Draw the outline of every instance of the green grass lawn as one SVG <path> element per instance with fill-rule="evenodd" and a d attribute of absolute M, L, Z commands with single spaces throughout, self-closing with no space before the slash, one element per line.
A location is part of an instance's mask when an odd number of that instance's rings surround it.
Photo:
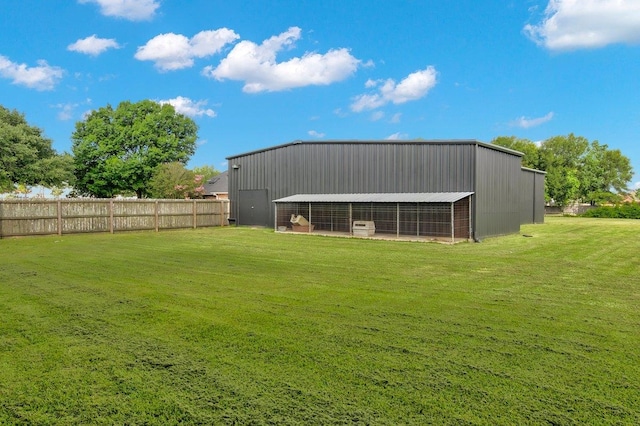
<path fill-rule="evenodd" d="M 640 221 L 552 217 L 543 225 L 522 226 L 522 234 L 457 245 L 338 238 L 274 233 L 267 229 L 217 228 L 155 233 L 126 233 L 0 239 L 0 424 L 476 424 L 640 424 Z"/>

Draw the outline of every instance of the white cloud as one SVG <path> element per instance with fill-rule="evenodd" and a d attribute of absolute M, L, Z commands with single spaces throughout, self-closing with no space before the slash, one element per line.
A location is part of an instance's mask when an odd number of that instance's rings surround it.
<path fill-rule="evenodd" d="M 57 113 L 57 118 L 62 121 L 67 121 L 72 119 L 74 115 L 76 109 L 80 106 L 87 105 L 91 105 L 92 101 L 91 98 L 86 98 L 85 100 L 79 103 L 63 103 L 51 105 L 51 107 L 59 110 L 58 115 Z M 82 118 L 85 119 L 84 115 Z"/>
<path fill-rule="evenodd" d="M 115 74 L 105 74 L 105 75 L 98 77 L 98 81 L 100 82 L 113 80 L 113 79 L 117 78 L 117 75 Z"/>
<path fill-rule="evenodd" d="M 390 135 L 386 138 L 384 139 L 389 140 L 396 140 L 405 139 L 409 136 L 405 133 L 397 132 Z"/>
<path fill-rule="evenodd" d="M 67 121 L 73 118 L 73 113 L 76 107 L 78 107 L 78 104 L 74 104 L 69 103 L 65 104 L 59 104 L 52 106 L 55 108 L 59 110 L 59 111 L 57 115 L 58 119 L 62 121 Z"/>
<path fill-rule="evenodd" d="M 171 33 L 161 34 L 148 41 L 144 46 L 140 46 L 135 54 L 135 58 L 142 61 L 147 60 L 155 62 L 155 67 L 162 71 L 174 70 L 191 67 L 194 62 L 194 58 L 203 58 L 212 55 L 221 51 L 223 47 L 239 38 L 238 34 L 231 30 L 226 28 L 222 28 L 216 30 L 202 31 L 190 39 L 184 35 Z"/>
<path fill-rule="evenodd" d="M 395 113 L 390 120 L 390 123 L 395 123 L 393 124 L 399 123 L 401 119 L 402 113 Z"/>
<path fill-rule="evenodd" d="M 371 121 L 377 121 L 383 118 L 385 114 L 381 111 L 374 111 L 371 115 Z"/>
<path fill-rule="evenodd" d="M 323 138 L 325 135 L 325 133 L 321 133 L 314 130 L 311 130 L 307 132 L 311 137 L 318 138 Z"/>
<path fill-rule="evenodd" d="M 0 55 L 0 77 L 11 79 L 13 84 L 21 85 L 41 91 L 46 90 L 52 90 L 62 78 L 64 74 L 64 70 L 61 67 L 51 66 L 44 60 L 37 61 L 37 66 L 33 67 L 29 67 L 25 64 L 18 64 L 11 61 L 7 57 Z"/>
<path fill-rule="evenodd" d="M 101 13 L 106 16 L 121 18 L 133 21 L 139 21 L 152 19 L 160 5 L 158 0 L 78 0 L 80 4 L 95 3 L 99 5 Z"/>
<path fill-rule="evenodd" d="M 360 63 L 346 48 L 331 50 L 324 54 L 306 52 L 302 57 L 296 57 L 284 62 L 277 62 L 276 57 L 277 53 L 286 47 L 293 47 L 294 42 L 300 38 L 301 29 L 297 27 L 291 27 L 285 32 L 266 40 L 260 45 L 246 40 L 236 44 L 227 57 L 223 59 L 217 67 L 208 66 L 203 71 L 203 75 L 221 80 L 227 79 L 245 81 L 243 91 L 249 93 L 256 93 L 266 91 L 279 91 L 311 85 L 325 85 L 344 80 L 355 72 Z"/>
<path fill-rule="evenodd" d="M 398 84 L 392 79 L 374 81 L 369 79 L 365 84 L 365 88 L 378 88 L 377 92 L 356 96 L 351 106 L 351 110 L 355 112 L 361 112 L 364 110 L 376 109 L 390 102 L 396 104 L 401 104 L 410 101 L 418 100 L 426 95 L 437 83 L 437 72 L 433 66 L 428 66 L 427 68 L 411 73 Z"/>
<path fill-rule="evenodd" d="M 538 126 L 551 120 L 554 116 L 554 112 L 550 112 L 543 117 L 533 118 L 529 118 L 522 116 L 512 122 L 511 125 L 516 127 L 527 128 Z"/>
<path fill-rule="evenodd" d="M 93 56 L 97 56 L 111 48 L 120 48 L 120 46 L 115 39 L 98 38 L 95 34 L 86 38 L 77 40 L 75 43 L 71 44 L 66 48 L 70 51 L 73 51 Z"/>
<path fill-rule="evenodd" d="M 541 22 L 536 25 L 526 25 L 523 30 L 526 35 L 536 43 L 552 50 L 565 50 L 585 48 L 596 48 L 616 43 L 640 43 L 640 1 L 636 0 L 550 0 Z"/>
<path fill-rule="evenodd" d="M 157 101 L 161 104 L 169 104 L 173 106 L 176 112 L 191 117 L 197 117 L 205 115 L 212 118 L 216 116 L 215 110 L 204 108 L 207 103 L 207 100 L 195 101 L 185 97 L 179 96 L 172 99 Z"/>
<path fill-rule="evenodd" d="M 373 109 L 378 108 L 384 105 L 390 101 L 384 99 L 380 94 L 375 94 L 367 95 L 369 94 L 364 94 L 358 96 L 354 98 L 354 102 L 351 104 L 351 110 L 355 112 L 361 112 L 366 109 Z"/>
<path fill-rule="evenodd" d="M 344 118 L 348 116 L 348 113 L 347 113 L 341 109 L 343 108 L 337 108 L 332 112 L 336 115 L 341 118 Z"/>

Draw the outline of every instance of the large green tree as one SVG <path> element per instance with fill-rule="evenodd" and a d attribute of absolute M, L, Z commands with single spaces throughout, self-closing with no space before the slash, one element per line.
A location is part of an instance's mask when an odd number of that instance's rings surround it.
<path fill-rule="evenodd" d="M 540 148 L 541 168 L 547 171 L 546 188 L 547 196 L 558 204 L 563 205 L 578 200 L 595 204 L 599 202 L 613 200 L 617 198 L 613 191 L 619 194 L 625 191 L 633 175 L 631 161 L 618 150 L 610 150 L 606 144 L 601 144 L 597 141 L 589 142 L 586 138 L 570 134 L 566 136 L 555 136 L 544 141 Z"/>
<path fill-rule="evenodd" d="M 589 141 L 584 137 L 575 135 L 572 133 L 566 136 L 554 136 L 543 141 L 540 147 L 540 163 L 544 170 L 555 167 L 562 167 L 570 169 L 577 169 L 581 164 L 583 158 L 589 147 Z"/>
<path fill-rule="evenodd" d="M 552 201 L 557 205 L 564 206 L 574 201 L 579 197 L 582 185 L 580 178 L 580 167 L 589 146 L 589 139 L 571 134 L 564 136 L 554 136 L 543 141 L 540 147 L 540 169 L 547 172 L 545 180 L 545 196 L 547 200 Z"/>
<path fill-rule="evenodd" d="M 581 184 L 580 193 L 580 197 L 583 201 L 595 204 L 599 202 L 615 199 L 611 191 L 614 190 L 619 194 L 625 191 L 633 175 L 632 167 L 629 158 L 623 155 L 620 150 L 610 150 L 606 144 L 601 144 L 597 141 L 593 141 L 589 147 L 582 161 L 580 169 L 580 178 Z"/>
<path fill-rule="evenodd" d="M 563 206 L 577 200 L 594 203 L 613 200 L 618 196 L 611 191 L 624 192 L 633 175 L 630 160 L 618 150 L 610 150 L 606 144 L 601 144 L 597 141 L 590 142 L 584 137 L 572 134 L 556 136 L 544 140 L 539 146 L 526 139 L 521 139 L 514 136 L 501 136 L 493 139 L 491 143 L 519 151 L 524 153 L 522 161 L 522 166 L 543 170 L 547 172 L 545 180 L 545 196 L 548 201 L 552 201 L 558 205 Z"/>
<path fill-rule="evenodd" d="M 92 112 L 82 121 L 77 123 L 72 137 L 76 179 L 75 188 L 81 194 L 108 198 L 119 194 L 134 193 L 140 198 L 150 196 L 149 182 L 158 166 L 165 163 L 178 162 L 185 164 L 195 151 L 198 126 L 189 118 L 176 112 L 170 104 L 161 105 L 148 99 L 136 103 L 121 102 L 115 110 L 109 105 Z"/>
<path fill-rule="evenodd" d="M 521 152 L 524 154 L 522 161 L 522 166 L 534 169 L 540 169 L 540 153 L 537 145 L 528 139 L 518 138 L 515 136 L 500 136 L 493 139 L 490 143 Z"/>
<path fill-rule="evenodd" d="M 44 136 L 42 130 L 37 127 L 29 125 L 22 113 L 0 106 L 0 192 L 12 191 L 16 185 L 31 186 L 31 185 L 60 186 L 65 182 L 69 183 L 73 178 L 73 158 L 68 154 L 58 154 L 52 147 L 52 141 Z"/>
<path fill-rule="evenodd" d="M 164 163 L 158 167 L 149 183 L 149 195 L 154 198 L 178 199 L 181 198 L 190 198 L 196 186 L 195 179 L 195 175 L 193 171 L 189 170 L 180 162 Z"/>

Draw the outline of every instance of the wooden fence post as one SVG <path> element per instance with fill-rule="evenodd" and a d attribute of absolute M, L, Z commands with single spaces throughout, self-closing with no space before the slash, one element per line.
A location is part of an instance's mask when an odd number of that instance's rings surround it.
<path fill-rule="evenodd" d="M 61 200 L 57 200 L 57 227 L 58 235 L 61 236 L 63 227 L 62 224 L 62 215 Z"/>
<path fill-rule="evenodd" d="M 4 205 L 2 201 L 0 199 L 0 239 L 2 239 L 3 235 L 3 227 L 4 211 L 3 207 Z"/>
<path fill-rule="evenodd" d="M 197 204 L 196 206 L 197 201 L 195 200 L 193 200 L 193 228 L 196 229 L 197 225 Z"/>
<path fill-rule="evenodd" d="M 159 203 L 156 199 L 155 204 L 154 218 L 155 222 L 155 232 L 159 232 Z"/>
<path fill-rule="evenodd" d="M 114 232 L 114 214 L 113 210 L 114 204 L 113 200 L 110 200 L 109 203 L 109 208 L 110 228 L 110 233 L 113 234 Z"/>

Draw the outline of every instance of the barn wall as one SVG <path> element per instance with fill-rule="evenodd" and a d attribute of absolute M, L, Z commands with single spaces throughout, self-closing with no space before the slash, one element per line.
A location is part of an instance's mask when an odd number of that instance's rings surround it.
<path fill-rule="evenodd" d="M 520 226 L 521 203 L 519 194 L 521 177 L 521 157 L 510 153 L 496 150 L 478 144 L 477 153 L 475 200 L 475 239 L 481 239 L 488 236 L 511 234 L 519 232 Z"/>
<path fill-rule="evenodd" d="M 535 205 L 534 210 L 534 223 L 544 223 L 545 209 L 545 173 L 537 171 L 535 174 L 534 202 Z"/>
<path fill-rule="evenodd" d="M 534 203 L 535 193 L 534 195 L 535 185 L 535 174 L 525 169 L 522 169 L 521 176 L 520 202 L 521 206 L 521 211 L 520 220 L 521 224 L 525 224 L 534 223 L 535 219 Z"/>
<path fill-rule="evenodd" d="M 269 201 L 300 193 L 355 193 L 474 192 L 474 155 L 475 145 L 469 142 L 423 143 L 375 141 L 367 142 L 295 143 L 229 158 L 229 191 L 232 204 L 232 214 L 242 224 L 242 218 L 237 216 L 239 212 L 240 191 L 245 190 L 267 189 Z M 263 225 L 274 226 L 274 210 L 272 205 L 265 209 Z"/>
<path fill-rule="evenodd" d="M 521 186 L 520 191 L 521 213 L 521 224 L 544 223 L 544 185 L 545 173 L 535 170 L 523 168 L 521 172 Z"/>

